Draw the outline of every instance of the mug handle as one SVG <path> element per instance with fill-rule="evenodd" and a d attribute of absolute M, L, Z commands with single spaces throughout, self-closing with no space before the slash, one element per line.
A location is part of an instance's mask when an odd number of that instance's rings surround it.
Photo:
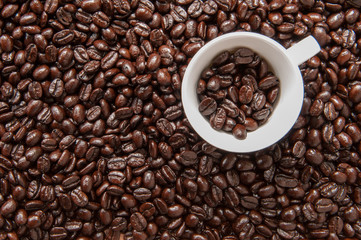
<path fill-rule="evenodd" d="M 314 37 L 310 35 L 299 42 L 295 44 L 286 50 L 287 54 L 292 61 L 298 65 L 302 64 L 310 58 L 317 54 L 320 50 L 320 47 L 317 41 Z"/>

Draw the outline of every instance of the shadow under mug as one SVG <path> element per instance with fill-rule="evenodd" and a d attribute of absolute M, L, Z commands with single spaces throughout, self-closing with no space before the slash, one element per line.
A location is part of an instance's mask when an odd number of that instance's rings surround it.
<path fill-rule="evenodd" d="M 181 92 L 183 108 L 190 123 L 196 132 L 206 141 L 212 145 L 221 149 L 232 152 L 253 152 L 267 147 L 279 141 L 291 129 L 298 117 L 303 103 L 304 89 L 302 76 L 298 66 L 316 54 L 320 51 L 320 47 L 316 40 L 311 36 L 307 37 L 291 47 L 287 49 L 274 40 L 270 38 L 260 34 L 248 32 L 236 32 L 223 35 L 214 39 L 201 48 L 192 59 L 188 65 L 182 81 L 182 87 Z M 254 131 L 247 133 L 247 138 L 243 140 L 236 139 L 232 134 L 222 131 L 218 131 L 212 128 L 209 122 L 198 110 L 199 102 L 196 90 L 201 73 L 211 62 L 217 55 L 226 50 L 232 50 L 240 47 L 248 47 L 265 59 L 274 73 L 279 78 L 280 84 L 280 90 L 277 102 L 271 115 L 267 122 Z"/>

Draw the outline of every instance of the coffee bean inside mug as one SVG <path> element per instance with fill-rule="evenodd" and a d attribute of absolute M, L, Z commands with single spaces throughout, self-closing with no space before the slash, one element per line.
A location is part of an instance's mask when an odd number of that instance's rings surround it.
<path fill-rule="evenodd" d="M 277 99 L 280 88 L 278 77 L 274 75 L 266 61 L 251 49 L 244 47 L 239 48 L 225 51 L 221 53 L 212 60 L 210 66 L 203 70 L 197 88 L 197 92 L 200 102 L 198 108 L 202 115 L 208 119 L 212 128 L 232 133 L 238 139 L 244 140 L 247 136 L 247 132 L 254 131 L 267 122 L 270 117 Z"/>

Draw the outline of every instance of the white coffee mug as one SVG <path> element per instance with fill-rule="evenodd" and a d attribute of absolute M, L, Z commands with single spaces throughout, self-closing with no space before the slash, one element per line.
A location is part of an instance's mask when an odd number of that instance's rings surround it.
<path fill-rule="evenodd" d="M 274 40 L 270 38 L 260 34 L 248 32 L 236 32 L 225 34 L 210 41 L 197 52 L 188 65 L 182 81 L 182 102 L 185 114 L 195 131 L 206 141 L 212 145 L 221 149 L 232 152 L 253 152 L 267 147 L 275 143 L 285 136 L 294 124 L 298 117 L 303 103 L 304 89 L 302 76 L 298 66 L 320 51 L 320 47 L 316 40 L 311 36 L 307 37 L 291 47 L 287 49 Z M 211 62 L 217 55 L 226 50 L 231 50 L 239 47 L 247 47 L 251 49 L 267 61 L 274 73 L 279 78 L 280 84 L 280 90 L 277 102 L 271 115 L 267 122 L 254 131 L 247 133 L 247 138 L 243 140 L 236 139 L 231 133 L 216 130 L 211 127 L 209 120 L 202 116 L 198 109 L 199 102 L 196 90 L 201 73 Z"/>

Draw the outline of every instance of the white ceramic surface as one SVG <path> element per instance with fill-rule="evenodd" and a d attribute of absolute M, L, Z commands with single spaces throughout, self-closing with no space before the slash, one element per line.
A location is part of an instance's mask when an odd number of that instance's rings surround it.
<path fill-rule="evenodd" d="M 260 34 L 247 32 L 235 32 L 220 36 L 214 39 L 201 48 L 192 59 L 187 68 L 182 81 L 182 102 L 185 113 L 190 123 L 196 132 L 206 141 L 216 147 L 232 152 L 253 152 L 267 147 L 277 142 L 291 129 L 298 117 L 302 106 L 304 93 L 303 80 L 298 65 L 302 63 L 319 52 L 320 48 L 316 40 L 311 36 L 304 39 L 287 50 L 277 42 L 272 39 Z M 274 73 L 280 79 L 280 90 L 277 102 L 269 120 L 255 131 L 247 133 L 247 138 L 243 140 L 238 140 L 230 133 L 214 130 L 210 125 L 208 120 L 202 116 L 198 109 L 199 103 L 196 91 L 197 83 L 201 73 L 217 55 L 226 50 L 231 50 L 239 47 L 248 47 L 265 59 L 272 68 Z"/>

